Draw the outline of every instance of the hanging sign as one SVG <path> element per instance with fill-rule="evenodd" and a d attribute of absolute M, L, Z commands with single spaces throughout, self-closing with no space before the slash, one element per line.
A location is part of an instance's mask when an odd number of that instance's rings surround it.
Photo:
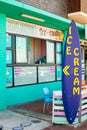
<path fill-rule="evenodd" d="M 80 103 L 81 89 L 81 82 L 82 78 L 81 77 L 82 73 L 81 68 L 81 53 L 79 37 L 77 29 L 74 21 L 72 21 L 69 27 L 69 28 L 66 39 L 65 44 L 64 50 L 63 63 L 63 69 L 62 86 L 63 101 L 65 113 L 67 119 L 70 124 L 72 124 L 74 121 L 76 117 L 78 109 Z"/>

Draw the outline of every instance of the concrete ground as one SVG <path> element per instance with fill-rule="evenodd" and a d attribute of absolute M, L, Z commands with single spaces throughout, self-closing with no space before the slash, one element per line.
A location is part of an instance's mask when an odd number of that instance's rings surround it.
<path fill-rule="evenodd" d="M 26 115 L 30 117 L 32 116 L 33 117 L 37 119 L 43 120 L 47 121 L 47 122 L 49 126 L 44 128 L 42 127 L 38 130 L 87 130 L 87 120 L 84 122 L 80 124 L 79 124 L 78 128 L 77 125 L 72 126 L 74 125 L 66 125 L 62 124 L 64 125 L 60 124 L 52 124 L 52 109 L 51 105 L 50 107 L 47 111 L 47 108 L 44 115 L 43 112 L 43 101 L 35 101 L 37 102 L 28 103 L 19 105 L 11 108 L 10 110 L 14 111 L 21 114 Z M 37 130 L 37 126 L 36 128 L 33 130 Z"/>
<path fill-rule="evenodd" d="M 4 129 L 2 130 L 13 130 L 11 129 L 17 126 L 20 126 L 20 124 L 28 122 L 29 123 L 31 123 L 31 125 L 26 127 L 25 126 L 23 130 L 42 130 L 47 127 L 51 125 L 51 124 L 52 123 L 48 122 L 38 119 L 27 116 L 14 112 L 13 112 L 9 110 L 4 110 L 6 111 L 0 111 L 0 125 L 3 125 L 4 127 Z M 36 122 L 38 123 L 35 123 Z"/>

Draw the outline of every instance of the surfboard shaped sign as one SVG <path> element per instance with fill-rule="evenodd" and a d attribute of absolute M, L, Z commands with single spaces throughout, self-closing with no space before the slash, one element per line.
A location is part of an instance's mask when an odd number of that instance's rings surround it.
<path fill-rule="evenodd" d="M 75 23 L 72 19 L 72 21 L 69 27 L 69 28 L 65 42 L 64 50 L 63 61 L 63 66 L 62 83 L 62 89 L 63 101 L 65 113 L 67 120 L 71 125 L 73 123 L 76 117 L 78 110 L 80 102 L 81 92 L 81 84 L 82 78 L 81 74 L 82 76 L 81 61 L 81 51 L 79 37 L 77 28 Z"/>

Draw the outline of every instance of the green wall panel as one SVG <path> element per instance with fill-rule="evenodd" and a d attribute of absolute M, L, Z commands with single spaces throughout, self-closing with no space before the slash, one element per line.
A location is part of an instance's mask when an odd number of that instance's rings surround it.
<path fill-rule="evenodd" d="M 2 110 L 6 109 L 6 97 L 7 99 L 6 94 L 6 16 L 2 14 L 0 14 L 0 110 Z"/>
<path fill-rule="evenodd" d="M 10 106 L 18 104 L 20 104 L 28 102 L 32 102 L 33 101 L 42 99 L 44 95 L 43 96 L 43 92 L 42 88 L 44 87 L 48 87 L 50 91 L 55 90 L 60 90 L 61 88 L 61 81 L 59 82 L 54 82 L 41 84 L 35 85 L 24 86 L 12 88 L 8 88 L 7 91 L 7 95 L 8 93 L 7 98 L 7 105 Z"/>
<path fill-rule="evenodd" d="M 79 35 L 80 39 L 85 39 L 85 30 L 81 31 L 79 31 Z"/>

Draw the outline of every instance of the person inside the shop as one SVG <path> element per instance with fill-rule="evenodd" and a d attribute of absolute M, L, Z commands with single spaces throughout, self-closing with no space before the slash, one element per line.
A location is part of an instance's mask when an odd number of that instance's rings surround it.
<path fill-rule="evenodd" d="M 34 63 L 37 64 L 46 64 L 46 56 L 44 56 L 40 58 Z"/>

